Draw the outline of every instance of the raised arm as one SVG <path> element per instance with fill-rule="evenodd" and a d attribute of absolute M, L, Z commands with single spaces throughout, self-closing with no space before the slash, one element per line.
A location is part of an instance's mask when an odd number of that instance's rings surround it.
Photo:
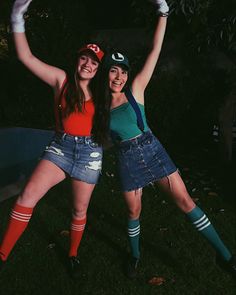
<path fill-rule="evenodd" d="M 32 0 L 16 0 L 13 6 L 11 17 L 12 30 L 13 34 L 16 51 L 18 57 L 21 62 L 34 74 L 42 80 L 54 88 L 54 90 L 58 89 L 61 85 L 66 75 L 64 71 L 56 67 L 51 66 L 43 62 L 33 55 L 30 49 L 25 33 L 25 29 L 24 14 L 27 10 L 29 5 Z"/>
<path fill-rule="evenodd" d="M 139 102 L 143 103 L 145 89 L 150 80 L 154 70 L 160 54 L 166 29 L 167 19 L 169 8 L 165 0 L 151 0 L 157 8 L 157 17 L 158 17 L 154 34 L 151 49 L 141 70 L 136 76 L 133 81 L 132 86 L 132 90 L 134 95 Z"/>

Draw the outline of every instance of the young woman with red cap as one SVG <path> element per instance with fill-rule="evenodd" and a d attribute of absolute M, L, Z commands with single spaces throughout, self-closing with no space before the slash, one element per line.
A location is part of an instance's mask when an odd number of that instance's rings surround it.
<path fill-rule="evenodd" d="M 88 44 L 79 50 L 74 72 L 71 76 L 63 70 L 45 63 L 40 60 L 32 54 L 25 35 L 24 14 L 27 10 L 31 0 L 16 0 L 13 6 L 11 17 L 12 28 L 17 55 L 20 61 L 34 74 L 53 88 L 55 100 L 56 132 L 52 141 L 46 149 L 42 157 L 27 183 L 24 189 L 17 199 L 11 213 L 9 222 L 0 246 L 0 263 L 2 267 L 15 244 L 22 234 L 30 221 L 35 205 L 47 192 L 50 188 L 64 180 L 66 177 L 70 177 L 73 191 L 73 207 L 70 237 L 69 262 L 73 276 L 79 272 L 79 261 L 77 257 L 77 253 L 86 223 L 86 215 L 91 195 L 100 175 L 102 164 L 102 144 L 105 136 L 103 132 L 101 115 L 103 110 L 103 103 L 98 103 L 91 82 L 94 78 L 104 54 L 102 50 L 95 44 Z M 101 129 L 97 129 L 98 123 Z"/>
<path fill-rule="evenodd" d="M 153 134 L 146 121 L 144 106 L 144 93 L 153 73 L 160 54 L 165 32 L 169 9 L 165 0 L 152 0 L 156 7 L 158 17 L 151 49 L 142 68 L 132 81 L 129 89 L 127 86 L 127 82 L 129 75 L 129 65 L 128 58 L 120 52 L 114 52 L 105 56 L 104 61 L 104 65 L 101 77 L 101 80 L 105 81 L 104 88 L 100 93 L 102 97 L 106 97 L 108 103 L 111 109 L 110 114 L 110 125 L 111 135 L 117 148 L 119 171 L 123 193 L 128 209 L 128 234 L 131 252 L 131 256 L 127 264 L 127 276 L 133 279 L 136 275 L 137 269 L 140 258 L 139 240 L 140 234 L 140 223 L 139 219 L 142 206 L 141 202 L 142 192 L 142 188 L 151 183 L 156 182 L 159 188 L 173 199 L 180 210 L 184 212 L 195 228 L 206 238 L 216 251 L 220 265 L 236 277 L 236 261 L 234 257 L 219 237 L 213 226 L 205 214 L 194 202 L 188 193 L 181 177 L 175 165 L 159 141 Z M 107 117 L 109 117 L 107 110 Z"/>

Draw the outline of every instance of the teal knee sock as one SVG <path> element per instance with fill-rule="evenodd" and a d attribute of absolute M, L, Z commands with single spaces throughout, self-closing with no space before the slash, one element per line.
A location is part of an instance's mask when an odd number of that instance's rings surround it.
<path fill-rule="evenodd" d="M 205 214 L 199 207 L 195 207 L 193 210 L 186 214 L 192 223 L 196 228 L 211 244 L 216 251 L 221 255 L 223 259 L 228 261 L 232 256 L 232 255 L 222 241 L 211 223 Z"/>
<path fill-rule="evenodd" d="M 129 219 L 131 220 L 128 220 L 128 234 L 130 246 L 132 256 L 139 259 L 140 257 L 139 242 L 140 230 L 140 226 L 139 219 L 133 220 Z"/>

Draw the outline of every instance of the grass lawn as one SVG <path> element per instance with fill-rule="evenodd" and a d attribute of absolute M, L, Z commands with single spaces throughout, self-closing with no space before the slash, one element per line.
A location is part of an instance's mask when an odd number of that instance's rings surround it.
<path fill-rule="evenodd" d="M 69 244 L 68 234 L 70 222 L 71 202 L 70 183 L 65 181 L 50 190 L 37 206 L 28 228 L 16 245 L 0 275 L 0 295 L 45 295 L 50 294 L 61 295 L 142 295 L 146 294 L 185 295 L 236 295 L 236 283 L 215 264 L 215 255 L 213 250 L 205 240 L 194 230 L 185 217 L 171 201 L 162 196 L 154 186 L 150 186 L 144 189 L 143 200 L 143 210 L 141 218 L 141 242 L 142 258 L 138 278 L 132 281 L 128 280 L 123 273 L 123 265 L 126 259 L 128 250 L 126 236 L 126 212 L 117 181 L 113 152 L 108 150 L 105 159 L 102 177 L 94 192 L 90 205 L 88 215 L 88 222 L 79 252 L 82 267 L 81 276 L 78 280 L 74 281 L 69 277 L 66 265 L 66 257 Z M 195 157 L 191 163 L 192 156 L 185 155 L 176 159 L 187 186 L 197 204 L 205 211 L 227 245 L 235 252 L 236 248 L 236 220 L 235 207 L 219 193 L 219 187 L 204 166 Z M 10 209 L 16 198 L 12 198 L 0 203 L 0 238 L 6 226 Z M 160 285 L 152 285 L 149 280 L 155 277 L 163 278 L 164 282 Z"/>

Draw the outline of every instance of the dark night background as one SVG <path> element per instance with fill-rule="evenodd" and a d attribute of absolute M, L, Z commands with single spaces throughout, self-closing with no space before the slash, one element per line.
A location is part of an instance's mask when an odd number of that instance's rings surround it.
<path fill-rule="evenodd" d="M 211 0 L 185 1 L 169 0 L 170 12 L 168 25 L 161 56 L 146 93 L 146 109 L 149 123 L 151 127 L 158 136 L 171 150 L 180 145 L 220 150 L 220 159 L 227 165 L 233 161 L 233 148 L 231 132 L 235 117 L 235 79 L 236 43 L 235 36 L 236 12 L 234 0 L 218 1 Z M 130 58 L 133 75 L 142 64 L 149 46 L 156 17 L 153 6 L 145 0 L 115 1 L 83 1 L 71 0 L 65 1 L 59 0 L 41 1 L 33 0 L 25 17 L 26 21 L 26 33 L 33 53 L 46 62 L 68 70 L 72 68 L 73 55 L 77 48 L 86 42 L 96 42 L 106 49 L 115 48 L 126 51 Z M 0 2 L 0 60 L 1 74 L 0 127 L 11 127 L 16 126 L 45 129 L 54 129 L 52 90 L 49 87 L 37 79 L 16 60 L 9 24 L 10 13 L 13 1 L 5 1 Z M 212 131 L 214 123 L 220 127 L 220 143 L 216 146 L 213 142 Z"/>
<path fill-rule="evenodd" d="M 123 275 L 123 263 L 127 255 L 126 224 L 125 209 L 117 177 L 115 154 L 113 148 L 105 149 L 101 181 L 96 187 L 89 206 L 88 223 L 79 253 L 82 267 L 81 277 L 74 281 L 68 276 L 67 261 L 71 207 L 71 186 L 69 178 L 52 188 L 37 206 L 29 227 L 14 249 L 0 275 L 0 294 L 15 295 L 52 295 L 56 294 L 123 295 L 163 294 L 168 295 L 235 295 L 235 282 L 215 264 L 215 253 L 190 225 L 186 223 L 186 217 L 168 198 L 164 198 L 155 185 L 148 186 L 143 190 L 142 231 L 141 241 L 142 255 L 140 273 L 137 280 L 130 281 Z M 160 59 L 146 91 L 146 112 L 149 125 L 164 145 L 180 171 L 191 197 L 207 214 L 229 248 L 235 253 L 236 245 L 235 232 L 236 220 L 235 181 L 236 163 L 235 158 L 236 132 L 236 0 L 167 0 L 171 11 Z M 70 71 L 73 67 L 73 58 L 77 48 L 88 42 L 98 42 L 103 49 L 116 48 L 126 52 L 130 59 L 132 68 L 131 75 L 136 73 L 146 57 L 151 40 L 156 17 L 153 7 L 147 0 L 94 1 L 84 0 L 33 0 L 25 17 L 27 37 L 33 54 L 48 63 Z M 27 177 L 38 160 L 40 144 L 45 148 L 45 134 L 52 134 L 54 129 L 53 94 L 51 89 L 28 71 L 16 58 L 9 21 L 13 0 L 0 0 L 0 204 L 0 241 L 8 222 L 8 214 Z M 165 279 L 162 285 L 150 284 L 150 278 Z M 213 125 L 218 127 L 218 134 L 213 136 Z"/>

